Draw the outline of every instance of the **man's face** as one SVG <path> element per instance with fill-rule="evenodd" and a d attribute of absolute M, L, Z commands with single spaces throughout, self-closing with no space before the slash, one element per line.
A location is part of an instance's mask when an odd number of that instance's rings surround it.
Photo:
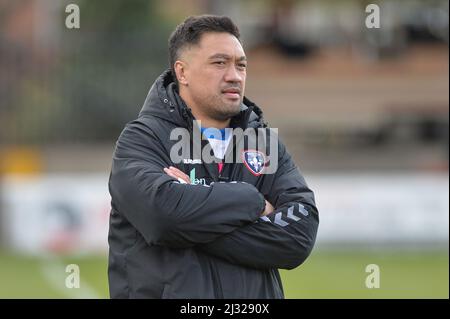
<path fill-rule="evenodd" d="M 191 104 L 194 104 L 198 112 L 213 119 L 221 121 L 225 120 L 239 113 L 244 94 L 245 86 L 247 62 L 243 48 L 237 38 L 228 33 L 207 32 L 202 35 L 199 44 L 188 48 L 181 54 L 180 59 L 184 64 L 184 70 L 185 82 L 180 83 Z"/>

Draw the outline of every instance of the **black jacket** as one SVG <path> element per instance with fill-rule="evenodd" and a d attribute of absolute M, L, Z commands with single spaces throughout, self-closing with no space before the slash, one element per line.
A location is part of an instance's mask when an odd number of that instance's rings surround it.
<path fill-rule="evenodd" d="M 172 129 L 182 126 L 193 132 L 192 115 L 177 93 L 170 71 L 165 71 L 155 82 L 149 92 L 138 118 L 126 125 L 117 142 L 113 158 L 109 187 L 112 199 L 111 206 L 109 237 L 109 288 L 111 298 L 285 298 L 278 269 L 292 269 L 300 265 L 309 255 L 314 245 L 319 221 L 313 194 L 282 143 L 278 142 L 278 168 L 275 173 L 256 176 L 242 163 L 226 163 L 220 175 L 216 163 L 171 163 L 170 148 L 177 142 L 169 138 Z M 244 128 L 265 128 L 261 110 L 245 97 L 240 114 L 232 119 L 231 126 Z M 163 172 L 163 167 L 174 166 L 202 181 L 207 185 L 181 184 Z M 259 217 L 265 206 L 264 198 L 274 205 L 275 211 L 265 218 Z"/>

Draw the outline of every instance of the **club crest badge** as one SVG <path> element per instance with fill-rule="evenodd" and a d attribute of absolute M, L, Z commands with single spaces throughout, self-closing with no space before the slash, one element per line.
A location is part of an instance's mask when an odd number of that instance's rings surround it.
<path fill-rule="evenodd" d="M 257 176 L 261 175 L 263 170 L 264 170 L 265 164 L 265 156 L 262 152 L 254 150 L 246 150 L 242 152 L 242 158 L 244 163 L 247 168 L 253 175 Z"/>

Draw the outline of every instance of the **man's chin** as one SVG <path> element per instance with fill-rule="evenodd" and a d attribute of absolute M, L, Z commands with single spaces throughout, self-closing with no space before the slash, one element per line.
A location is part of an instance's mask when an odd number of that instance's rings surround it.
<path fill-rule="evenodd" d="M 229 118 L 233 117 L 239 114 L 240 113 L 240 109 L 241 103 L 239 102 L 234 105 L 228 105 L 226 113 L 227 113 Z"/>
<path fill-rule="evenodd" d="M 231 112 L 238 112 L 240 111 L 240 107 L 242 103 L 242 99 L 237 99 L 239 100 L 228 100 L 224 101 L 224 109 L 226 109 L 230 111 Z"/>
<path fill-rule="evenodd" d="M 240 112 L 240 105 L 232 107 L 227 106 L 215 114 L 215 118 L 218 120 L 227 120 L 239 114 Z"/>

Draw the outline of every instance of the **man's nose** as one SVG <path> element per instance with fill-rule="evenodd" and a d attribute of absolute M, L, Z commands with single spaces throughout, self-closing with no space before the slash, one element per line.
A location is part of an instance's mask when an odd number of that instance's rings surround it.
<path fill-rule="evenodd" d="M 226 74 L 225 75 L 225 81 L 228 82 L 237 82 L 242 83 L 243 79 L 243 76 L 239 71 L 235 65 L 231 65 L 227 70 Z"/>

